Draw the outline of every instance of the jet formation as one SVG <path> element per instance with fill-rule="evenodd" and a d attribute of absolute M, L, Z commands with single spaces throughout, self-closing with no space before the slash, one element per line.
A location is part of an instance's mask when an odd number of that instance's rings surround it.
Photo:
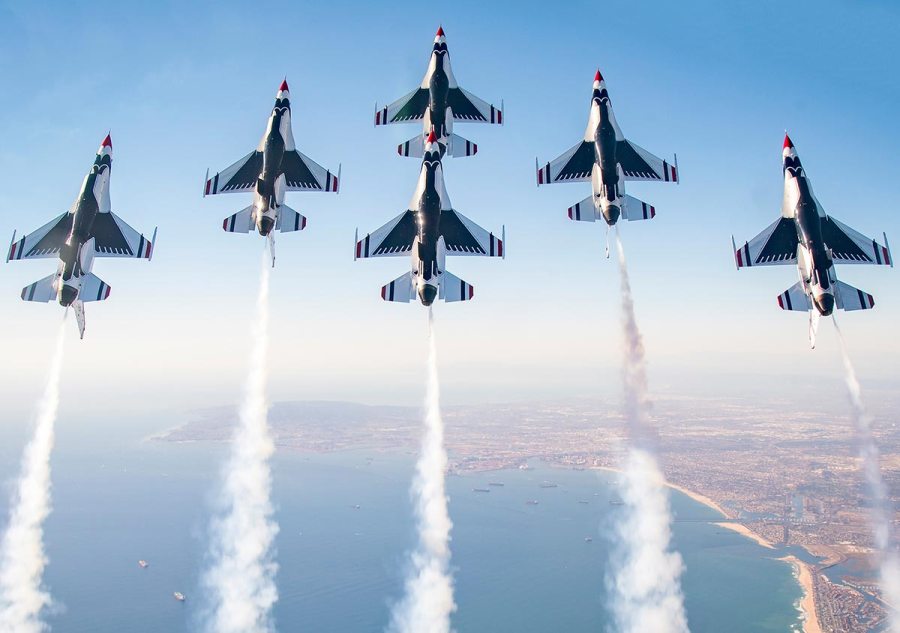
<path fill-rule="evenodd" d="M 736 268 L 796 264 L 800 280 L 777 297 L 778 306 L 784 310 L 809 311 L 809 335 L 811 347 L 815 347 L 815 337 L 819 316 L 830 316 L 835 309 L 850 311 L 874 308 L 874 297 L 838 279 L 834 263 L 881 265 L 893 266 L 893 260 L 885 233 L 883 245 L 827 215 L 813 192 L 811 184 L 792 141 L 786 133 L 782 149 L 784 188 L 781 217 L 754 238 L 737 249 L 732 237 Z"/>
<path fill-rule="evenodd" d="M 273 268 L 275 263 L 275 231 L 290 232 L 304 230 L 308 219 L 284 203 L 285 191 L 320 191 L 338 193 L 340 168 L 337 175 L 317 164 L 296 149 L 291 123 L 291 108 L 289 88 L 286 79 L 281 84 L 264 134 L 257 148 L 226 169 L 210 178 L 207 172 L 203 196 L 252 191 L 255 199 L 251 205 L 224 219 L 222 225 L 224 231 L 248 233 L 256 229 L 260 235 L 268 238 Z"/>
<path fill-rule="evenodd" d="M 24 301 L 50 302 L 55 300 L 66 309 L 73 307 L 81 339 L 85 332 L 85 316 L 84 303 L 105 300 L 110 296 L 110 286 L 91 272 L 95 258 L 109 257 L 151 259 L 157 230 L 149 240 L 111 211 L 110 184 L 113 151 L 111 138 L 108 134 L 100 145 L 90 170 L 84 179 L 78 196 L 69 210 L 38 229 L 16 241 L 14 232 L 6 261 L 56 257 L 58 263 L 56 272 L 23 288 L 21 296 Z"/>
<path fill-rule="evenodd" d="M 416 187 L 407 209 L 380 228 L 355 241 L 354 259 L 409 256 L 410 270 L 381 288 L 382 299 L 393 302 L 419 302 L 428 307 L 440 299 L 449 302 L 472 300 L 475 288 L 446 270 L 447 256 L 505 257 L 505 226 L 497 236 L 453 209 L 444 181 L 444 157 L 475 156 L 479 145 L 453 132 L 454 122 L 504 125 L 503 107 L 498 108 L 460 87 L 453 73 L 444 28 L 437 29 L 425 74 L 417 88 L 385 107 L 376 106 L 374 126 L 419 122 L 423 131 L 397 147 L 398 155 L 422 159 Z M 776 298 L 782 310 L 809 311 L 809 339 L 813 348 L 819 318 L 840 310 L 866 310 L 875 307 L 873 296 L 839 280 L 834 264 L 894 265 L 886 234 L 883 245 L 827 215 L 815 195 L 792 141 L 785 135 L 783 153 L 784 194 L 780 218 L 738 249 L 732 238 L 736 268 L 796 264 L 800 280 Z M 14 232 L 6 260 L 57 258 L 57 272 L 23 288 L 22 300 L 58 303 L 74 309 L 81 338 L 85 331 L 84 303 L 108 299 L 111 287 L 91 272 L 95 257 L 151 258 L 157 232 L 149 240 L 111 212 L 109 191 L 113 144 L 107 134 L 71 210 L 17 240 Z M 617 122 L 605 80 L 599 69 L 594 76 L 587 127 L 581 140 L 557 158 L 542 165 L 536 160 L 536 185 L 591 181 L 592 195 L 567 209 L 571 221 L 604 222 L 608 231 L 621 220 L 648 220 L 656 216 L 656 207 L 625 193 L 624 181 L 680 182 L 679 163 L 659 158 L 625 138 Z M 225 232 L 257 232 L 267 240 L 272 261 L 275 265 L 275 231 L 293 232 L 305 229 L 308 219 L 285 204 L 286 191 L 338 192 L 341 175 L 321 166 L 297 150 L 293 136 L 290 92 L 286 79 L 280 84 L 264 135 L 255 149 L 226 169 L 205 178 L 203 196 L 252 191 L 252 204 L 222 220 Z"/>
<path fill-rule="evenodd" d="M 605 81 L 598 69 L 594 77 L 588 122 L 583 139 L 557 158 L 540 166 L 536 158 L 536 176 L 538 186 L 556 183 L 590 181 L 593 194 L 568 209 L 568 217 L 575 221 L 594 222 L 601 219 L 610 227 L 615 226 L 620 218 L 628 220 L 646 220 L 655 217 L 655 207 L 624 193 L 624 180 L 646 180 L 678 183 L 679 179 L 677 159 L 672 163 L 657 157 L 625 138 L 617 122 Z"/>
<path fill-rule="evenodd" d="M 379 110 L 376 105 L 375 126 L 422 121 L 424 132 L 397 147 L 399 155 L 421 157 L 422 161 L 417 185 L 407 209 L 379 229 L 356 241 L 354 259 L 409 256 L 411 260 L 410 270 L 381 288 L 382 300 L 396 302 L 410 302 L 417 298 L 425 306 L 431 306 L 437 298 L 447 302 L 468 301 L 474 297 L 474 287 L 447 271 L 445 265 L 447 255 L 504 257 L 505 227 L 499 237 L 483 228 L 453 209 L 445 186 L 442 159 L 446 156 L 471 156 L 477 152 L 477 145 L 453 133 L 452 124 L 457 121 L 503 124 L 502 110 L 459 88 L 452 71 L 444 31 L 440 27 L 436 34 L 427 71 L 419 87 L 401 99 Z"/>

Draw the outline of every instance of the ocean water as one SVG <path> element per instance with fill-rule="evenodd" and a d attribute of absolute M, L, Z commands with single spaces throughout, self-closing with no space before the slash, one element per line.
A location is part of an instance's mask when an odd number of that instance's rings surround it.
<path fill-rule="evenodd" d="M 169 425 L 160 421 L 120 422 L 87 435 L 77 425 L 64 419 L 54 459 L 54 510 L 45 528 L 49 564 L 45 578 L 57 605 L 48 619 L 53 631 L 64 633 L 175 633 L 201 630 L 204 601 L 199 579 L 204 559 L 210 502 L 227 449 L 223 445 L 151 443 L 140 438 Z M 454 523 L 452 547 L 458 609 L 452 621 L 458 633 L 606 632 L 608 621 L 605 586 L 610 527 L 621 507 L 609 503 L 615 496 L 615 473 L 550 468 L 537 463 L 533 469 L 450 477 L 450 512 Z M 280 531 L 277 542 L 279 600 L 274 614 L 278 630 L 339 633 L 380 632 L 388 623 L 391 603 L 401 595 L 406 550 L 415 543 L 408 486 L 415 455 L 353 452 L 318 455 L 279 452 L 274 461 L 275 500 Z M 673 492 L 674 542 L 687 564 L 683 582 L 690 625 L 693 633 L 785 632 L 799 627 L 795 601 L 801 596 L 789 566 L 770 558 L 771 552 L 736 534 L 694 519 L 716 518 L 713 511 L 681 494 Z M 23 437 L 5 434 L 0 452 L 0 476 L 13 477 Z M 7 497 L 0 499 L 1 523 L 5 525 Z M 175 602 L 172 592 L 183 591 L 188 601 Z M 136 565 L 140 558 L 150 561 L 147 570 Z M 545 480 L 558 484 L 554 489 L 539 486 Z M 504 487 L 487 486 L 500 480 Z"/>

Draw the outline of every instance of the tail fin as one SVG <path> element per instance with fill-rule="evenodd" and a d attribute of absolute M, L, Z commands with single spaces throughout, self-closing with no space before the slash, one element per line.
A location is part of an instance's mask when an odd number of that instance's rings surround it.
<path fill-rule="evenodd" d="M 22 289 L 21 294 L 21 298 L 25 301 L 50 302 L 57 298 L 57 286 L 58 274 L 54 273 L 31 284 Z"/>
<path fill-rule="evenodd" d="M 846 311 L 863 310 L 872 309 L 875 303 L 873 296 L 839 280 L 835 282 L 835 301 L 838 308 Z"/>
<path fill-rule="evenodd" d="M 108 298 L 112 289 L 108 284 L 92 273 L 87 273 L 82 278 L 81 289 L 79 293 L 79 300 L 85 302 L 102 301 Z"/>
<path fill-rule="evenodd" d="M 249 233 L 255 228 L 254 206 L 251 205 L 232 215 L 224 219 L 222 226 L 226 232 L 234 232 Z"/>
<path fill-rule="evenodd" d="M 440 298 L 447 302 L 466 301 L 471 300 L 474 295 L 474 287 L 466 282 L 444 270 L 441 288 L 441 294 Z"/>
<path fill-rule="evenodd" d="M 782 293 L 777 298 L 778 304 L 783 310 L 804 311 L 808 311 L 813 308 L 812 304 L 804 289 L 802 282 L 798 282 Z"/>
<path fill-rule="evenodd" d="M 396 279 L 381 287 L 381 296 L 383 300 L 395 302 L 411 302 L 415 297 L 415 290 L 411 272 L 407 272 Z"/>
<path fill-rule="evenodd" d="M 451 134 L 446 143 L 440 143 L 444 149 L 445 153 L 452 157 L 459 157 L 472 156 L 476 154 L 478 150 L 477 144 L 470 141 L 456 134 Z M 422 158 L 424 155 L 425 139 L 424 135 L 420 134 L 397 146 L 398 148 L 398 154 L 402 156 Z"/>
<path fill-rule="evenodd" d="M 622 217 L 629 221 L 642 220 L 649 220 L 656 216 L 655 207 L 629 195 L 624 195 L 624 204 L 622 210 Z"/>
<path fill-rule="evenodd" d="M 306 226 L 308 220 L 302 215 L 286 205 L 281 205 L 278 210 L 278 216 L 276 224 L 276 229 L 282 232 L 291 232 L 303 230 Z"/>

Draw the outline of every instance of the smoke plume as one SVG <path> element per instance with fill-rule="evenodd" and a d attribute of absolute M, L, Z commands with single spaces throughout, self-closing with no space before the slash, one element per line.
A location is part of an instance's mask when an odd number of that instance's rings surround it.
<path fill-rule="evenodd" d="M 861 394 L 861 389 L 841 331 L 838 326 L 837 320 L 833 318 L 845 371 L 845 378 L 852 409 L 863 473 L 871 501 L 871 525 L 878 557 L 881 587 L 886 601 L 889 605 L 890 632 L 900 633 L 900 560 L 895 550 L 891 548 L 891 518 L 893 511 L 886 485 L 881 475 L 879 464 L 879 452 L 871 431 L 872 419 L 866 411 Z"/>
<path fill-rule="evenodd" d="M 428 321 L 428 370 L 425 406 L 424 432 L 411 493 L 414 498 L 418 537 L 417 548 L 410 554 L 410 567 L 405 583 L 405 596 L 393 609 L 389 631 L 396 633 L 450 633 L 450 615 L 455 611 L 453 578 L 449 569 L 450 555 L 449 541 L 452 524 L 448 511 L 448 501 L 445 489 L 445 475 L 448 459 L 444 444 L 444 433 L 440 410 L 439 389 L 435 336 L 432 312 L 429 306 Z"/>
<path fill-rule="evenodd" d="M 0 633 L 38 633 L 49 629 L 41 618 L 42 611 L 52 604 L 51 596 L 42 584 L 43 572 L 47 562 L 43 541 L 43 524 L 51 510 L 51 483 L 50 458 L 54 443 L 54 427 L 58 412 L 60 379 L 65 337 L 65 320 L 59 327 L 45 390 L 39 402 L 33 435 L 23 454 L 20 473 L 11 502 L 11 516 L 0 546 Z"/>
<path fill-rule="evenodd" d="M 623 373 L 626 414 L 630 443 L 622 477 L 622 493 L 624 516 L 617 526 L 617 547 L 613 555 L 613 570 L 608 580 L 611 604 L 616 630 L 622 633 L 687 633 L 688 629 L 680 578 L 684 567 L 680 554 L 671 550 L 671 516 L 664 478 L 653 452 L 653 438 L 649 423 L 646 370 L 642 337 L 635 318 L 633 301 L 623 245 L 617 233 L 616 240 L 619 262 L 625 353 Z"/>
<path fill-rule="evenodd" d="M 265 252 L 262 258 L 256 316 L 251 332 L 251 346 L 250 367 L 237 428 L 232 439 L 229 458 L 224 469 L 219 511 L 211 526 L 211 565 L 204 575 L 203 582 L 210 594 L 212 603 L 206 629 L 211 633 L 261 633 L 273 630 L 271 610 L 278 597 L 275 581 L 277 566 L 274 560 L 273 541 L 279 529 L 272 516 L 270 457 L 275 449 L 267 424 L 266 390 L 269 306 L 269 265 Z"/>

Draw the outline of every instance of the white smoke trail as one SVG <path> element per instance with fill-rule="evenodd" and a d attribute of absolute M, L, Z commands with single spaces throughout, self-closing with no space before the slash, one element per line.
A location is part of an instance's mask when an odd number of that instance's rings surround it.
<path fill-rule="evenodd" d="M 887 488 L 879 468 L 879 452 L 871 431 L 872 419 L 866 411 L 862 398 L 860 386 L 841 331 L 838 326 L 836 318 L 832 317 L 838 339 L 845 371 L 845 379 L 851 403 L 863 473 L 871 500 L 871 520 L 875 547 L 879 557 L 880 582 L 885 601 L 889 604 L 889 620 L 891 633 L 900 633 L 900 561 L 896 551 L 891 548 L 891 516 L 893 512 Z"/>
<path fill-rule="evenodd" d="M 649 425 L 646 370 L 642 337 L 635 318 L 633 301 L 623 245 L 617 232 L 616 239 L 619 260 L 623 325 L 625 338 L 624 383 L 626 413 L 631 444 L 625 464 L 622 487 L 624 517 L 617 526 L 618 548 L 614 555 L 612 575 L 608 577 L 611 605 L 617 631 L 624 633 L 687 633 L 688 629 L 680 578 L 684 567 L 680 554 L 671 550 L 671 514 L 663 476 L 652 450 L 653 441 Z"/>
<path fill-rule="evenodd" d="M 65 337 L 65 320 L 59 328 L 46 387 L 39 403 L 33 435 L 23 454 L 20 474 L 11 503 L 11 517 L 0 546 L 0 633 L 38 633 L 49 629 L 41 618 L 41 612 L 53 603 L 51 597 L 42 584 L 43 571 L 47 563 L 43 542 L 43 524 L 51 510 L 51 478 L 50 459 L 54 441 L 54 427 L 58 412 L 60 379 Z"/>
<path fill-rule="evenodd" d="M 213 605 L 205 626 L 210 633 L 260 633 L 273 630 L 271 610 L 278 597 L 275 581 L 277 566 L 274 560 L 273 543 L 279 528 L 272 517 L 270 457 L 275 449 L 268 429 L 266 395 L 269 300 L 269 263 L 265 252 L 262 258 L 256 316 L 251 333 L 252 347 L 249 372 L 237 428 L 231 442 L 231 453 L 224 470 L 219 515 L 212 521 L 210 554 L 212 562 L 202 581 L 211 594 Z"/>
<path fill-rule="evenodd" d="M 444 444 L 444 430 L 440 412 L 439 387 L 434 326 L 432 312 L 429 306 L 428 321 L 429 344 L 427 384 L 425 406 L 425 428 L 411 493 L 414 497 L 418 534 L 417 548 L 411 553 L 409 570 L 405 585 L 405 596 L 394 606 L 389 631 L 397 633 L 447 633 L 451 632 L 450 617 L 455 610 L 453 578 L 449 569 L 450 555 L 449 543 L 452 526 L 448 511 L 448 501 L 445 489 L 445 475 L 448 459 Z"/>

